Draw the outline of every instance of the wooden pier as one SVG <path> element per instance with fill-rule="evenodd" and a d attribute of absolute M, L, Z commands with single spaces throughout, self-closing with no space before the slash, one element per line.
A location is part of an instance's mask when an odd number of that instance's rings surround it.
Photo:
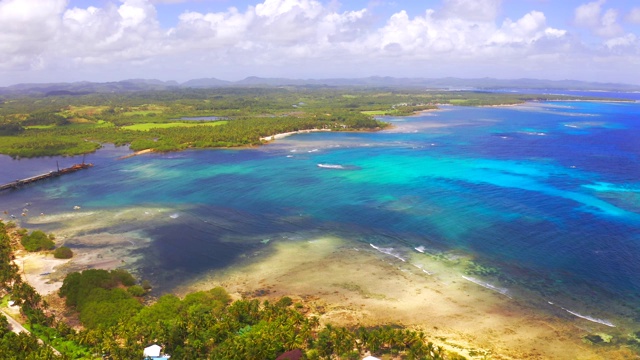
<path fill-rule="evenodd" d="M 33 183 L 39 181 L 56 177 L 92 167 L 94 164 L 82 162 L 84 163 L 74 165 L 70 167 L 61 169 L 58 168 L 58 170 L 24 179 L 20 179 L 6 184 L 0 185 L 0 191 L 15 189 L 19 188 L 25 185 Z"/>

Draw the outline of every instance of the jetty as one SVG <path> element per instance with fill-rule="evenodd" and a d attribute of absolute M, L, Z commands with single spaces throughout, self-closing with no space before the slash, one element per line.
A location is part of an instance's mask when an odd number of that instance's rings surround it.
<path fill-rule="evenodd" d="M 70 167 L 60 169 L 58 165 L 57 171 L 51 171 L 47 173 L 34 176 L 28 178 L 15 180 L 15 181 L 0 185 L 0 191 L 15 189 L 19 188 L 25 185 L 33 183 L 39 181 L 56 177 L 92 167 L 93 167 L 93 163 L 84 163 L 79 164 L 75 164 Z"/>

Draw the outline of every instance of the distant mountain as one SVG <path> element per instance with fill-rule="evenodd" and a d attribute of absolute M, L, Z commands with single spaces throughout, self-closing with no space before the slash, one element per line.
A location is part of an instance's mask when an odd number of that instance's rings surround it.
<path fill-rule="evenodd" d="M 201 79 L 196 79 L 190 80 L 180 84 L 181 87 L 194 88 L 207 88 L 220 87 L 229 86 L 234 83 L 227 81 L 214 78 L 203 78 Z"/>
<path fill-rule="evenodd" d="M 401 78 L 376 76 L 361 78 L 306 79 L 270 78 L 264 78 L 252 76 L 235 82 L 211 78 L 194 79 L 181 83 L 174 81 L 163 81 L 155 79 L 132 79 L 115 82 L 98 83 L 94 82 L 85 82 L 36 84 L 19 84 L 0 88 L 0 95 L 72 96 L 93 93 L 167 90 L 181 88 L 257 87 L 307 86 L 320 87 L 368 87 L 413 88 L 455 90 L 533 89 L 540 90 L 592 90 L 615 91 L 640 91 L 640 86 L 636 85 L 577 81 L 573 80 L 507 79 L 484 78 L 468 79 L 455 78 L 451 77 L 434 79 L 420 78 Z"/>

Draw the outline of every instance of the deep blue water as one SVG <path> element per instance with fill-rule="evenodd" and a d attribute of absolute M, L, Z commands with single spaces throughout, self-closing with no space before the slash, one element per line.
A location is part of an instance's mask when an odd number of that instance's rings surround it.
<path fill-rule="evenodd" d="M 0 210 L 16 213 L 29 201 L 35 212 L 66 212 L 78 203 L 85 209 L 114 209 L 145 205 L 175 208 L 174 216 L 160 227 L 142 229 L 155 241 L 139 265 L 147 274 L 163 275 L 166 281 L 233 264 L 242 254 L 259 246 L 261 240 L 304 239 L 312 234 L 329 233 L 354 240 L 409 251 L 419 245 L 433 253 L 458 249 L 475 255 L 478 261 L 501 269 L 501 286 L 519 286 L 536 292 L 546 299 L 565 297 L 597 307 L 599 302 L 615 299 L 632 309 L 624 315 L 640 318 L 637 307 L 640 294 L 640 103 L 596 102 L 548 102 L 496 108 L 444 107 L 442 111 L 406 118 L 386 118 L 396 126 L 391 130 L 374 133 L 304 133 L 255 149 L 190 151 L 167 154 L 152 154 L 116 161 L 127 150 L 110 148 L 87 157 L 96 164 L 95 168 L 0 195 Z M 0 179 L 8 181 L 55 167 L 55 159 L 13 161 L 5 157 L 0 158 Z M 171 256 L 172 262 L 159 261 Z"/>

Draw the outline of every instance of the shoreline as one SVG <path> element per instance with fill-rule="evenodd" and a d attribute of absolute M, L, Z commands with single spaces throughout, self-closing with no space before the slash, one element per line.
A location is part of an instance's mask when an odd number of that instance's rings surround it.
<path fill-rule="evenodd" d="M 336 236 L 315 234 L 298 240 L 275 240 L 247 254 L 234 264 L 187 278 L 163 292 L 183 296 L 190 292 L 222 286 L 236 299 L 253 298 L 272 301 L 287 295 L 302 305 L 301 312 L 318 316 L 322 323 L 349 327 L 391 325 L 399 325 L 426 332 L 428 340 L 472 359 L 482 358 L 471 354 L 489 354 L 496 359 L 532 358 L 537 359 L 628 359 L 634 354 L 620 345 L 608 347 L 587 345 L 581 340 L 585 335 L 596 333 L 614 333 L 630 330 L 624 323 L 617 329 L 588 319 L 593 314 L 577 309 L 566 310 L 540 304 L 519 292 L 501 288 L 502 284 L 473 275 L 465 277 L 462 266 L 470 255 L 462 252 L 452 251 L 439 255 L 430 254 L 428 249 L 383 248 Z M 57 260 L 46 254 L 29 254 L 16 260 L 20 266 L 25 262 L 25 278 L 40 294 L 54 297 L 66 273 L 93 268 L 111 269 L 124 268 L 136 274 L 135 256 L 154 241 L 133 230 L 110 233 L 96 233 L 91 230 L 116 225 L 111 221 L 157 226 L 176 210 L 140 207 L 108 212 L 79 212 L 46 216 L 38 219 L 44 223 L 64 220 L 63 231 L 58 233 L 58 245 L 68 242 L 79 245 L 72 260 Z M 27 224 L 32 228 L 39 222 Z"/>
<path fill-rule="evenodd" d="M 301 304 L 305 313 L 318 315 L 321 323 L 354 328 L 362 326 L 400 325 L 425 332 L 429 340 L 472 359 L 482 358 L 470 354 L 489 354 L 496 359 L 519 359 L 524 358 L 547 359 L 626 359 L 633 355 L 632 351 L 619 347 L 598 347 L 585 344 L 581 338 L 592 333 L 607 333 L 613 331 L 610 327 L 577 317 L 555 315 L 534 306 L 529 300 L 510 295 L 478 279 L 469 280 L 459 273 L 459 266 L 419 253 L 403 254 L 402 258 L 370 247 L 365 244 L 328 236 L 299 242 L 277 241 L 268 255 L 233 268 L 210 272 L 171 291 L 181 296 L 190 292 L 221 286 L 236 298 L 255 298 L 272 301 L 287 295 Z"/>
<path fill-rule="evenodd" d="M 119 157 L 118 160 L 122 160 L 136 156 L 151 153 L 156 151 L 152 149 L 144 149 L 142 150 L 141 150 Z"/>
<path fill-rule="evenodd" d="M 262 137 L 258 138 L 262 141 L 268 142 L 273 141 L 287 137 L 292 135 L 305 133 L 318 132 L 330 132 L 333 130 L 329 129 L 309 129 L 305 130 L 300 130 L 291 132 L 281 133 L 276 134 L 264 137 Z"/>

